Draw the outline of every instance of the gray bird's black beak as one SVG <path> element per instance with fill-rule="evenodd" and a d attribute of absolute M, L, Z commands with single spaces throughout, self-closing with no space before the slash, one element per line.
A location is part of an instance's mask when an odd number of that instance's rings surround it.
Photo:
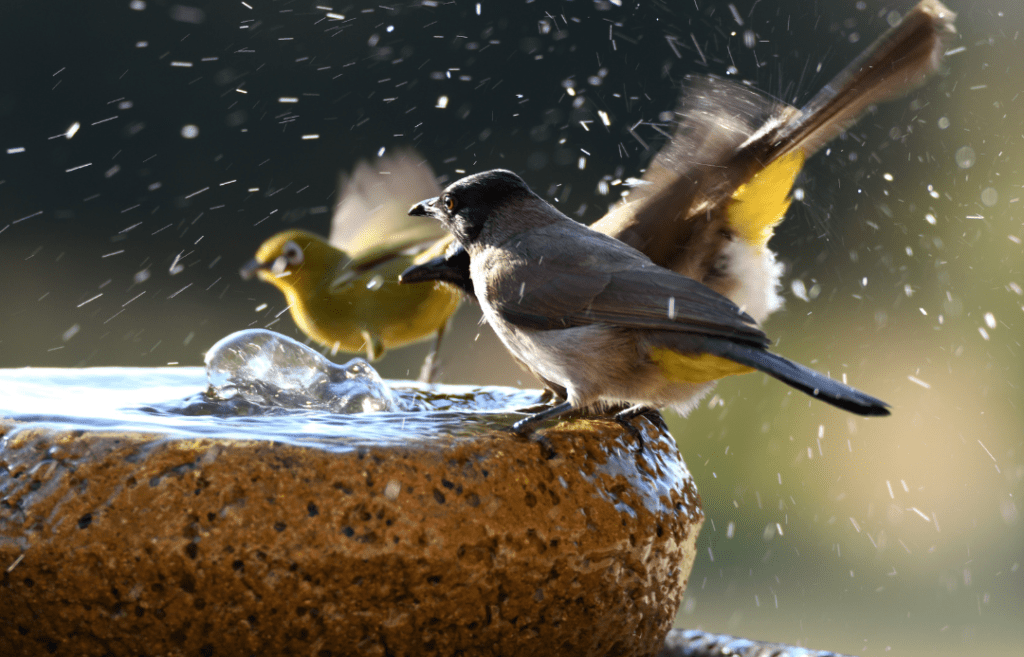
<path fill-rule="evenodd" d="M 412 206 L 408 212 L 408 215 L 413 216 L 433 217 L 434 215 L 429 206 L 433 205 L 436 201 L 438 197 L 434 197 L 422 201 Z"/>
<path fill-rule="evenodd" d="M 413 265 L 400 274 L 399 283 L 406 284 L 433 281 L 439 281 L 452 284 L 464 291 L 469 297 L 474 298 L 474 290 L 469 270 L 470 261 L 469 256 L 465 249 L 460 246 L 446 256 L 440 256 L 419 265 Z"/>
<path fill-rule="evenodd" d="M 266 269 L 269 267 L 269 263 L 262 263 L 254 258 L 241 267 L 239 273 L 244 280 L 249 280 L 256 276 L 257 272 L 262 269 Z"/>

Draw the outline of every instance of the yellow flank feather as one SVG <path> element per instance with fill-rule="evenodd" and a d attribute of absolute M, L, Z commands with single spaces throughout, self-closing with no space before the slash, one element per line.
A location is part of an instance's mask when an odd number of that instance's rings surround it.
<path fill-rule="evenodd" d="M 791 202 L 790 192 L 796 177 L 803 165 L 805 156 L 802 150 L 797 149 L 780 157 L 758 172 L 748 181 L 735 190 L 727 208 L 727 220 L 730 227 L 740 238 L 755 247 L 764 248 L 772 236 L 774 227 L 783 217 Z"/>
<path fill-rule="evenodd" d="M 672 381 L 694 383 L 703 383 L 719 379 L 730 375 L 745 374 L 755 370 L 723 358 L 706 353 L 694 354 L 684 354 L 668 348 L 655 348 L 650 351 L 649 356 L 657 365 L 663 376 Z"/>

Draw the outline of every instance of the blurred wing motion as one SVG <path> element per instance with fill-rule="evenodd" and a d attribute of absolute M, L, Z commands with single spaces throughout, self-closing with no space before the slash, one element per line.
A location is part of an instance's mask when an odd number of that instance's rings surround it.
<path fill-rule="evenodd" d="M 640 185 L 591 228 L 629 244 L 660 265 L 701 282 L 729 298 L 761 323 L 783 304 L 778 292 L 781 269 L 767 243 L 790 205 L 791 188 L 806 158 L 855 123 L 868 106 L 901 96 L 921 84 L 939 69 L 945 49 L 955 33 L 955 15 L 936 0 L 923 0 L 799 110 L 746 86 L 713 77 L 689 77 L 678 108 L 678 125 L 669 143 L 660 151 L 649 166 Z M 403 272 L 403 281 L 441 280 L 452 283 L 472 295 L 468 256 L 459 246 L 446 255 Z"/>
<path fill-rule="evenodd" d="M 331 245 L 347 254 L 357 263 L 371 263 L 385 257 L 411 249 L 418 252 L 441 239 L 450 244 L 451 238 L 442 228 L 428 222 L 416 221 L 407 215 L 407 210 L 414 202 L 440 194 L 440 189 L 431 166 L 412 148 L 400 148 L 371 162 L 360 161 L 351 173 L 340 177 L 338 199 L 332 219 L 329 241 Z"/>
<path fill-rule="evenodd" d="M 631 190 L 629 197 L 591 227 L 636 247 L 659 265 L 691 277 L 728 296 L 761 322 L 782 304 L 776 290 L 780 270 L 766 244 L 789 207 L 791 187 L 806 158 L 854 124 L 868 106 L 896 98 L 919 86 L 938 69 L 949 40 L 955 35 L 954 14 L 936 0 L 923 0 L 810 100 L 801 110 L 739 84 L 712 77 L 690 78 L 677 112 L 680 122 L 669 144 L 656 156 L 643 178 L 645 183 Z"/>

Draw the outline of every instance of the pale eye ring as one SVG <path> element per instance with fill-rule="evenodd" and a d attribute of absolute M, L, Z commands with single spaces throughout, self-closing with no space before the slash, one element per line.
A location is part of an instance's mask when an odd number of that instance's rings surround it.
<path fill-rule="evenodd" d="M 449 212 L 453 212 L 457 208 L 457 203 L 454 197 L 449 194 L 445 194 L 442 198 L 442 202 L 444 206 Z"/>
<path fill-rule="evenodd" d="M 282 249 L 282 254 L 289 266 L 293 267 L 302 264 L 304 257 L 302 249 L 299 245 L 292 241 L 287 241 Z"/>

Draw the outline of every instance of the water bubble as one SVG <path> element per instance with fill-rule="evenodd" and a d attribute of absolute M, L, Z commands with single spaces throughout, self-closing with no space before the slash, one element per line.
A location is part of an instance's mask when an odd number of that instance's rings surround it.
<path fill-rule="evenodd" d="M 974 150 L 969 146 L 963 146 L 956 151 L 955 158 L 956 163 L 960 168 L 965 169 L 971 168 L 976 162 L 976 155 Z"/>
<path fill-rule="evenodd" d="M 283 335 L 260 329 L 251 329 L 231 334 L 218 342 L 207 352 L 205 360 L 210 395 L 220 399 L 239 396 L 252 403 L 270 407 L 304 409 L 320 409 L 338 413 L 353 413 L 397 410 L 399 406 L 390 389 L 369 364 L 357 358 L 344 365 L 335 365 L 315 351 Z"/>

